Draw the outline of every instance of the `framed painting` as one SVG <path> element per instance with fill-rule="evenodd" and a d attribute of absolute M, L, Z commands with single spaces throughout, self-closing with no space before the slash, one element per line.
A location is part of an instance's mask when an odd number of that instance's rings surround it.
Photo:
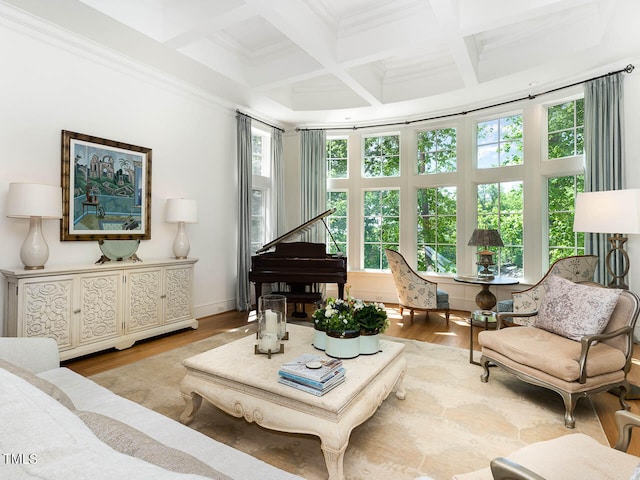
<path fill-rule="evenodd" d="M 63 130 L 62 135 L 62 150 L 61 181 L 63 193 L 63 216 L 61 224 L 61 241 L 98 240 L 105 239 L 116 240 L 151 239 L 151 179 L 152 149 Z"/>

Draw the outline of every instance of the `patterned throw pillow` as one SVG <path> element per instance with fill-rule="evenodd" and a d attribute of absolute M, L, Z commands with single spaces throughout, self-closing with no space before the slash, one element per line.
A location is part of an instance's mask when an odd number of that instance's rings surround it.
<path fill-rule="evenodd" d="M 578 341 L 585 335 L 600 334 L 605 328 L 616 305 L 619 296 L 622 290 L 577 284 L 556 275 L 551 275 L 548 281 L 548 290 L 542 302 L 535 325 L 537 327 L 566 337 Z"/>

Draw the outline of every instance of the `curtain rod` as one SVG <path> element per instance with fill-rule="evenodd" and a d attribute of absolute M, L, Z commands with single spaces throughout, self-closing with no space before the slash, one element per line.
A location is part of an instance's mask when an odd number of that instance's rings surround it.
<path fill-rule="evenodd" d="M 244 113 L 237 109 L 236 112 L 237 114 L 241 114 L 246 116 L 258 122 L 268 126 L 276 129 L 284 133 L 285 131 L 283 128 L 273 125 L 267 122 L 254 117 L 245 113 Z"/>
<path fill-rule="evenodd" d="M 509 100 L 494 104 L 479 107 L 472 109 L 454 113 L 413 120 L 401 121 L 389 123 L 363 125 L 359 126 L 346 127 L 308 128 L 301 128 L 297 127 L 294 131 L 331 130 L 356 130 L 364 128 L 383 127 L 391 126 L 406 125 L 440 119 L 458 116 L 462 116 L 471 113 L 526 100 L 532 100 L 539 96 L 546 95 L 564 89 L 569 88 L 591 81 L 621 73 L 632 73 L 635 65 L 629 64 L 625 68 L 588 79 L 552 89 L 536 94 L 531 94 L 525 97 Z"/>

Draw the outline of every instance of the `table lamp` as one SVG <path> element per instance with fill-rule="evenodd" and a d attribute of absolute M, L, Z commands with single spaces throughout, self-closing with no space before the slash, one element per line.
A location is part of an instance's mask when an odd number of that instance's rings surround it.
<path fill-rule="evenodd" d="M 12 218 L 29 218 L 30 222 L 29 230 L 20 252 L 20 257 L 26 270 L 43 269 L 49 255 L 49 248 L 42 232 L 42 219 L 58 219 L 62 217 L 62 187 L 50 185 L 25 183 L 10 183 L 9 188 L 6 207 L 6 216 Z"/>
<path fill-rule="evenodd" d="M 176 259 L 186 259 L 190 249 L 189 241 L 184 226 L 185 223 L 197 223 L 197 203 L 194 199 L 175 198 L 171 198 L 166 201 L 165 221 L 169 223 L 178 223 L 178 231 L 173 244 L 173 252 Z"/>
<path fill-rule="evenodd" d="M 629 239 L 622 234 L 640 234 L 640 189 L 625 189 L 605 191 L 578 193 L 576 197 L 573 232 L 602 233 L 611 234 L 608 238 L 610 248 L 606 256 L 606 263 L 607 271 L 612 277 L 609 287 L 628 289 L 625 279 L 629 269 L 629 258 L 627 253 L 624 249 L 624 243 Z M 618 275 L 613 267 L 618 258 L 622 265 L 622 270 Z"/>
<path fill-rule="evenodd" d="M 490 280 L 494 278 L 494 274 L 488 267 L 494 264 L 492 255 L 495 253 L 487 249 L 491 246 L 496 246 L 500 247 L 504 246 L 503 242 L 498 231 L 494 229 L 475 229 L 468 243 L 469 246 L 477 246 L 484 247 L 484 249 L 477 252 L 479 256 L 479 261 L 475 264 L 484 268 L 478 272 L 478 278 L 483 279 Z"/>

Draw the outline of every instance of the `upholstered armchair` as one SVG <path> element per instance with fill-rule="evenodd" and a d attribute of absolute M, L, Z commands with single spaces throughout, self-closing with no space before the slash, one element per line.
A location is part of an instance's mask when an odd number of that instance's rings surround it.
<path fill-rule="evenodd" d="M 581 255 L 562 258 L 555 261 L 540 281 L 526 290 L 512 293 L 512 298 L 498 302 L 497 307 L 498 312 L 510 312 L 526 314 L 537 311 L 541 304 L 548 287 L 548 280 L 551 275 L 556 275 L 576 283 L 592 281 L 598 262 L 598 257 L 594 255 Z M 513 318 L 515 323 L 527 325 L 535 322 L 535 315 L 526 315 Z"/>
<path fill-rule="evenodd" d="M 640 307 L 638 296 L 632 292 L 606 288 L 594 283 L 584 284 L 574 283 L 553 274 L 548 281 L 548 289 L 538 311 L 527 313 L 502 312 L 497 314 L 497 329 L 493 331 L 481 331 L 478 337 L 482 355 L 480 361 L 484 369 L 481 380 L 488 383 L 490 366 L 496 365 L 526 382 L 547 388 L 561 395 L 565 405 L 564 425 L 570 429 L 575 427 L 574 411 L 578 398 L 619 387 L 619 398 L 622 408 L 629 409 L 625 397 L 629 389 L 627 375 L 630 369 L 633 350 L 633 333 Z M 539 314 L 534 325 L 503 328 L 505 318 L 531 315 Z"/>
<path fill-rule="evenodd" d="M 426 279 L 417 274 L 408 264 L 404 258 L 399 252 L 389 249 L 385 249 L 390 269 L 392 273 L 396 289 L 400 311 L 401 315 L 405 308 L 410 310 L 411 323 L 413 320 L 415 310 L 427 312 L 427 318 L 429 311 L 439 311 L 444 312 L 447 324 L 449 323 L 450 312 L 449 308 L 449 297 L 447 292 L 437 288 L 437 283 Z"/>

